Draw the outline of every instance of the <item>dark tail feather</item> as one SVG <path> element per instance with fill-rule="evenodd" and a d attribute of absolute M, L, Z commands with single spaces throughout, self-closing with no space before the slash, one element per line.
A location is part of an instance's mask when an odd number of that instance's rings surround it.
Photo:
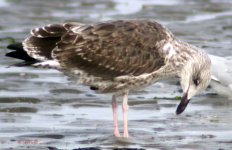
<path fill-rule="evenodd" d="M 14 43 L 16 44 L 11 44 L 7 46 L 8 49 L 15 50 L 24 51 L 22 43 Z"/>
<path fill-rule="evenodd" d="M 39 61 L 29 56 L 23 48 L 22 43 L 17 43 L 15 44 L 11 44 L 7 46 L 7 48 L 12 50 L 14 50 L 10 52 L 5 55 L 5 56 L 14 58 L 22 60 L 24 60 L 24 62 L 19 63 L 11 65 L 14 66 L 28 66 L 33 64 L 39 62 Z"/>
<path fill-rule="evenodd" d="M 7 46 L 8 49 L 14 50 L 14 51 L 7 53 L 5 56 L 14 58 L 19 59 L 26 61 L 35 61 L 37 60 L 29 56 L 23 48 L 22 43 L 18 43 L 16 44 L 12 44 Z"/>

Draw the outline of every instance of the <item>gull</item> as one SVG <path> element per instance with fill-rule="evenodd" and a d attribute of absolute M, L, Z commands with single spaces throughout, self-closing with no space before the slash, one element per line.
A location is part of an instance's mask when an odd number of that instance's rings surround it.
<path fill-rule="evenodd" d="M 30 65 L 38 67 L 46 67 L 55 68 L 59 70 L 80 83 L 87 85 L 93 90 L 102 93 L 108 93 L 112 94 L 112 104 L 114 128 L 114 136 L 120 137 L 118 124 L 117 101 L 117 97 L 123 96 L 122 108 L 123 110 L 123 120 L 124 126 L 123 137 L 128 138 L 128 94 L 130 90 L 139 89 L 150 85 L 160 80 L 178 76 L 183 90 L 183 96 L 176 110 L 176 114 L 180 114 L 184 111 L 190 100 L 193 96 L 203 91 L 208 85 L 211 79 L 211 61 L 207 54 L 202 50 L 178 39 L 165 27 L 154 20 L 144 19 L 140 20 L 115 20 L 90 24 L 72 23 L 52 24 L 37 28 L 31 30 L 31 35 L 22 42 L 22 44 L 10 45 L 7 48 L 15 50 L 6 54 L 6 56 L 24 60 L 24 62 L 15 65 L 20 66 Z"/>
<path fill-rule="evenodd" d="M 212 63 L 212 80 L 210 84 L 213 89 L 219 94 L 228 97 L 230 100 L 232 97 L 232 67 L 231 69 L 232 63 L 232 56 L 224 57 L 217 56 L 213 55 L 209 55 L 210 58 Z"/>

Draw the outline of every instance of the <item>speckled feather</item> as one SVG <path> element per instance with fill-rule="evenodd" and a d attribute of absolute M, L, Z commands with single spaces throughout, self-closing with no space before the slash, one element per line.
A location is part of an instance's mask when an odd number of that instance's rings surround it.
<path fill-rule="evenodd" d="M 75 78 L 85 84 L 96 87 L 102 92 L 116 92 L 130 89 L 153 83 L 159 79 L 178 74 L 181 68 L 188 59 L 193 55 L 190 54 L 199 53 L 198 49 L 176 39 L 170 31 L 160 24 L 152 20 L 118 20 L 86 25 L 88 24 L 70 23 L 49 25 L 41 28 L 36 28 L 31 31 L 32 36 L 26 39 L 23 43 L 25 49 L 29 55 L 36 59 L 43 60 L 48 60 L 53 59 L 60 64 L 60 69 L 70 76 Z M 181 53 L 181 55 L 175 55 Z"/>

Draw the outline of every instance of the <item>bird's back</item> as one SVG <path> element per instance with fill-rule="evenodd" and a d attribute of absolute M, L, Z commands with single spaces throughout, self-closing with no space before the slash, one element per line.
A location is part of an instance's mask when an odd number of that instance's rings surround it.
<path fill-rule="evenodd" d="M 153 72 L 159 69 L 165 65 L 165 55 L 162 49 L 166 41 L 173 41 L 173 34 L 167 30 L 163 25 L 151 20 L 119 20 L 115 21 L 111 21 L 92 24 L 69 23 L 61 24 L 53 24 L 31 30 L 31 36 L 24 40 L 23 45 L 24 50 L 28 53 L 28 55 L 37 60 L 43 61 L 54 60 L 61 66 L 59 68 L 70 76 L 74 77 L 78 76 L 84 83 L 90 84 L 99 80 L 101 81 L 112 82 L 116 77 L 123 76 L 137 76 Z M 49 63 L 39 63 L 39 65 L 49 65 Z M 90 82 L 90 77 L 92 78 Z"/>

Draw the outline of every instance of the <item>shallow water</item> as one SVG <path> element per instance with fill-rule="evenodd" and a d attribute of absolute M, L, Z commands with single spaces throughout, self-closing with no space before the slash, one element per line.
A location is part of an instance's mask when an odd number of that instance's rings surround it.
<path fill-rule="evenodd" d="M 158 83 L 139 91 L 130 92 L 129 101 L 129 130 L 130 136 L 128 140 L 121 138 L 114 138 L 112 134 L 113 130 L 110 95 L 103 95 L 94 93 L 87 87 L 72 83 L 59 71 L 42 69 L 6 67 L 18 61 L 3 57 L 7 51 L 5 47 L 10 43 L 22 41 L 28 34 L 30 29 L 45 24 L 72 21 L 89 23 L 101 20 L 132 18 L 153 18 L 166 25 L 177 37 L 195 45 L 203 48 L 209 53 L 224 56 L 232 55 L 231 49 L 232 39 L 232 2 L 228 0 L 203 0 L 199 1 L 167 0 L 162 1 L 140 0 L 127 1 L 121 0 L 80 0 L 52 1 L 42 0 L 38 1 L 32 0 L 1 0 L 0 5 L 0 58 L 0 149 L 47 149 L 47 147 L 55 147 L 59 149 L 69 149 L 89 147 L 97 147 L 101 149 L 126 148 L 161 149 L 213 149 L 217 150 L 232 149 L 232 101 L 214 94 L 214 91 L 209 89 L 203 94 L 194 98 L 184 114 L 176 117 L 175 110 L 179 101 L 174 98 L 181 95 L 175 81 Z M 122 132 L 122 116 L 121 109 L 119 109 L 120 128 Z"/>

